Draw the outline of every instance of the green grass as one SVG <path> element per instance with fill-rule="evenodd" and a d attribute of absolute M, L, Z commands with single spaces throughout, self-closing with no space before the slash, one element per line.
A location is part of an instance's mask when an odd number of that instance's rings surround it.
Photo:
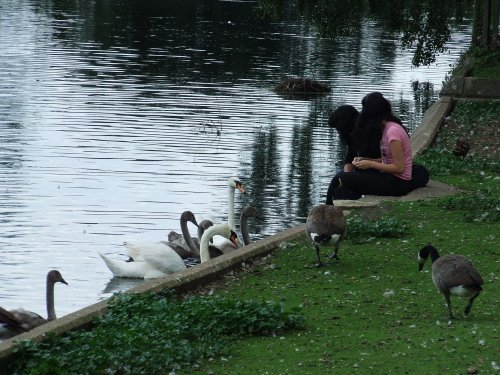
<path fill-rule="evenodd" d="M 239 341 L 229 359 L 210 362 L 202 367 L 203 373 L 226 374 L 371 374 L 463 374 L 470 367 L 478 368 L 481 374 L 497 373 L 492 362 L 499 363 L 498 349 L 500 342 L 498 306 L 500 302 L 495 283 L 498 277 L 498 248 L 495 234 L 499 232 L 499 224 L 471 223 L 463 222 L 461 211 L 444 211 L 436 202 L 385 204 L 383 209 L 394 217 L 410 223 L 410 235 L 397 239 L 380 237 L 368 244 L 358 244 L 350 238 L 342 245 L 339 262 L 334 262 L 321 269 L 314 268 L 315 258 L 311 244 L 305 240 L 289 244 L 274 254 L 270 262 L 245 274 L 216 293 L 224 296 L 284 300 L 287 306 L 301 306 L 307 323 L 306 330 L 273 337 L 247 339 Z M 484 291 L 476 300 L 470 315 L 464 319 L 462 313 L 467 301 L 459 298 L 452 299 L 455 315 L 459 318 L 449 323 L 444 298 L 436 291 L 430 276 L 430 264 L 426 265 L 424 272 L 419 272 L 416 257 L 417 251 L 431 241 L 442 254 L 460 253 L 471 258 L 485 279 Z M 183 370 L 183 374 L 199 372 Z"/>
<path fill-rule="evenodd" d="M 472 76 L 479 78 L 500 79 L 500 51 L 490 51 L 478 50 L 473 52 L 476 61 L 474 67 L 472 71 Z"/>

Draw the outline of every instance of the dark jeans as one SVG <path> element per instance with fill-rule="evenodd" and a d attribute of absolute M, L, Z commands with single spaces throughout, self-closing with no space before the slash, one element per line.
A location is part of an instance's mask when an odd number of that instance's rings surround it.
<path fill-rule="evenodd" d="M 403 196 L 410 192 L 411 188 L 410 181 L 400 179 L 392 174 L 378 171 L 373 169 L 350 172 L 340 172 L 335 175 L 330 184 L 327 193 L 326 204 L 333 204 L 333 199 L 343 199 L 354 200 L 359 199 L 363 195 L 396 196 Z M 341 181 L 342 186 L 339 185 Z"/>

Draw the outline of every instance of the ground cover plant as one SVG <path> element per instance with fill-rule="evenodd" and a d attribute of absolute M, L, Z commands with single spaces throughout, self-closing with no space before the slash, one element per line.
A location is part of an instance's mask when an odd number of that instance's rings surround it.
<path fill-rule="evenodd" d="M 238 337 L 249 335 L 271 335 L 282 334 L 287 330 L 301 328 L 305 322 L 297 309 L 285 310 L 282 303 L 265 301 L 235 299 L 226 297 L 211 297 L 195 296 L 180 300 L 170 291 L 157 294 L 150 293 L 140 294 L 118 294 L 114 296 L 105 315 L 97 320 L 91 330 L 71 332 L 61 337 L 54 337 L 39 343 L 26 342 L 21 346 L 12 360 L 10 368 L 2 370 L 2 373 L 42 375 L 87 374 L 167 374 L 187 365 L 192 366 L 203 359 L 226 355 L 229 351 L 231 341 Z"/>

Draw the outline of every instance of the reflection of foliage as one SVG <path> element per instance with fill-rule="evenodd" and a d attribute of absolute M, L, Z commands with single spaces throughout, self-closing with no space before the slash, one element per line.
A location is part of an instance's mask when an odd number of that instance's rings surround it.
<path fill-rule="evenodd" d="M 364 0 L 338 0 L 334 1 L 314 0 L 297 0 L 299 12 L 322 37 L 329 37 L 334 38 L 338 36 L 346 36 L 360 31 L 360 26 Z"/>
<path fill-rule="evenodd" d="M 298 11 L 308 27 L 317 32 L 320 37 L 335 39 L 339 37 L 346 37 L 362 33 L 361 20 L 367 14 L 379 23 L 386 30 L 400 35 L 403 48 L 414 48 L 415 52 L 412 62 L 415 66 L 428 65 L 434 62 L 437 54 L 445 51 L 447 42 L 450 37 L 452 24 L 459 24 L 463 17 L 467 4 L 464 0 L 421 0 L 417 1 L 401 0 L 386 2 L 371 0 L 295 0 Z M 258 8 L 260 12 L 277 19 L 283 8 L 283 0 L 260 0 Z M 466 9 L 472 9 L 471 5 Z"/>
<path fill-rule="evenodd" d="M 447 0 L 435 1 L 431 0 L 409 1 L 399 0 L 397 6 L 392 2 L 380 2 L 370 1 L 370 14 L 384 22 L 385 27 L 394 32 L 400 33 L 403 48 L 416 48 L 412 62 L 414 66 L 429 65 L 434 62 L 436 58 L 436 54 L 444 52 L 446 48 L 445 44 L 449 40 L 451 33 L 451 25 L 460 21 L 463 17 L 463 13 L 462 0 Z"/>
<path fill-rule="evenodd" d="M 433 7 L 426 7 L 427 4 L 415 2 L 404 19 L 407 21 L 402 24 L 402 30 L 403 34 L 401 39 L 403 47 L 410 48 L 414 46 L 416 48 L 412 62 L 414 66 L 425 65 L 429 65 L 435 61 L 437 52 L 443 53 L 445 49 L 445 44 L 449 39 L 451 34 L 448 23 L 448 8 L 443 5 L 444 1 L 433 2 Z"/>
<path fill-rule="evenodd" d="M 273 19 L 271 20 L 276 20 L 280 18 L 280 15 L 282 11 L 282 0 L 260 0 L 256 7 L 256 13 L 258 17 L 263 18 L 267 17 Z"/>

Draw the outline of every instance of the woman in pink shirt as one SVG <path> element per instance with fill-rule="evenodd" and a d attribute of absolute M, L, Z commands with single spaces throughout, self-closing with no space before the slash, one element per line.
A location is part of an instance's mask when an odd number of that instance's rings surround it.
<path fill-rule="evenodd" d="M 381 158 L 375 159 L 361 156 L 355 157 L 352 163 L 358 172 L 340 172 L 331 180 L 327 195 L 326 204 L 332 204 L 333 199 L 358 199 L 363 195 L 402 196 L 411 191 L 412 166 L 412 152 L 410 139 L 406 130 L 392 113 L 391 105 L 381 93 L 375 92 L 367 95 L 363 98 L 361 111 L 358 122 L 352 136 L 361 146 L 365 142 L 373 141 L 374 137 L 380 138 Z"/>

